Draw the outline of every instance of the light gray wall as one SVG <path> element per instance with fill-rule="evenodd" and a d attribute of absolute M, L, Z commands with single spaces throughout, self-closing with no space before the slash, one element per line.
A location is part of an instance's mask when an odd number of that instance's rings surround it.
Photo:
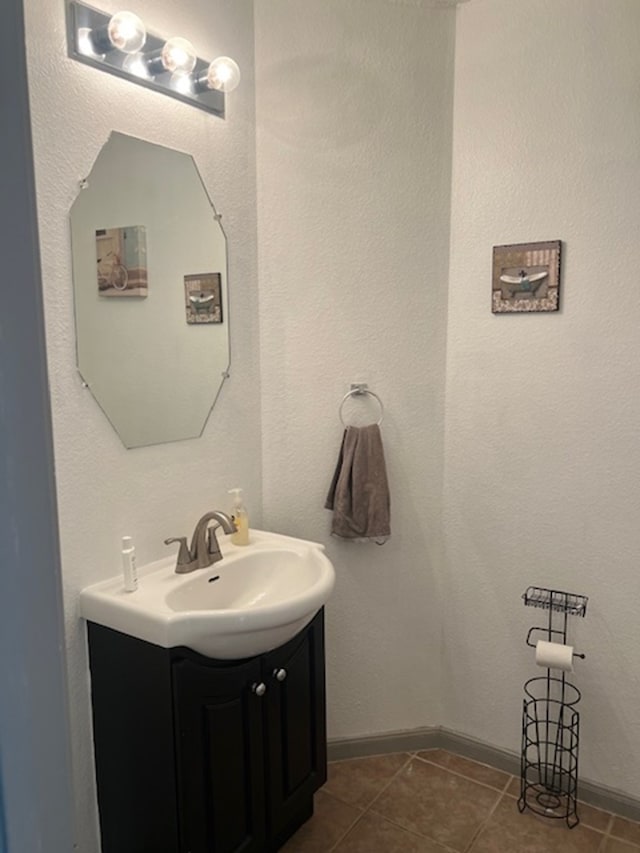
<path fill-rule="evenodd" d="M 253 0 L 190 0 L 186 5 L 170 0 L 136 0 L 135 10 L 153 31 L 167 35 L 179 33 L 192 40 L 200 56 L 232 55 L 244 73 L 241 87 L 229 97 L 226 121 L 67 58 L 65 3 L 24 0 L 38 208 L 41 224 L 42 270 L 58 496 L 71 715 L 76 816 L 76 841 L 83 853 L 98 850 L 96 806 L 85 629 L 78 611 L 79 592 L 84 586 L 119 573 L 121 535 L 134 536 L 139 565 L 166 555 L 165 537 L 190 534 L 198 518 L 209 509 L 230 509 L 229 487 L 243 486 L 254 525 L 261 522 L 261 459 L 256 252 Z M 90 394 L 83 388 L 76 369 L 69 217 L 71 205 L 111 129 L 193 154 L 228 237 L 231 356 L 231 379 L 225 382 L 202 438 L 127 451 Z M 116 13 L 121 7 L 117 0 L 104 0 L 99 7 Z"/>
<path fill-rule="evenodd" d="M 0 850 L 16 853 L 66 853 L 72 849 L 71 791 L 59 553 L 49 404 L 47 385 L 38 243 L 21 0 L 6 0 L 0 32 L 0 119 L 3 129 L 0 139 L 0 256 L 2 260 L 2 286 L 0 290 L 0 795 Z"/>
<path fill-rule="evenodd" d="M 436 566 L 440 558 L 443 445 L 443 407 L 451 140 L 451 117 L 455 10 L 377 0 L 256 0 L 257 123 L 261 349 L 265 520 L 269 528 L 324 542 L 337 571 L 336 588 L 327 608 L 329 736 L 347 737 L 437 724 L 440 714 L 440 630 Z M 330 536 L 330 514 L 323 506 L 342 436 L 337 408 L 351 381 L 365 380 L 384 402 L 386 413 L 382 429 L 391 489 L 392 537 L 385 546 L 339 542 Z M 362 402 L 351 407 L 349 418 L 367 406 Z M 368 408 L 369 418 L 379 416 L 376 407 Z"/>
<path fill-rule="evenodd" d="M 529 584 L 558 587 L 591 596 L 586 620 L 572 619 L 572 639 L 588 659 L 576 662 L 575 682 L 582 690 L 581 772 L 584 777 L 639 797 L 640 699 L 638 580 L 640 497 L 640 291 L 636 283 L 640 195 L 640 5 L 637 0 L 473 0 L 459 9 L 456 58 L 451 261 L 447 369 L 445 523 L 448 557 L 443 613 L 446 642 L 445 720 L 447 726 L 497 746 L 519 749 L 522 682 L 541 673 L 524 641 L 529 625 L 539 624 L 539 611 L 523 607 L 519 596 Z M 554 239 L 564 240 L 562 311 L 552 314 L 493 316 L 490 310 L 492 245 Z"/>

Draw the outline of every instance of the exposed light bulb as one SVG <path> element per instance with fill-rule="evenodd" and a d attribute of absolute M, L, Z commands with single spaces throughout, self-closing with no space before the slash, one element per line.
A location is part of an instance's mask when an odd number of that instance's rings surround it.
<path fill-rule="evenodd" d="M 194 82 L 192 77 L 188 74 L 177 72 L 173 74 L 172 73 L 169 84 L 171 88 L 183 95 L 194 95 Z"/>
<path fill-rule="evenodd" d="M 168 71 L 174 73 L 190 74 L 195 67 L 197 58 L 194 46 L 188 40 L 181 37 L 172 37 L 164 45 L 161 52 L 161 59 L 163 67 Z"/>
<path fill-rule="evenodd" d="M 224 56 L 216 59 L 209 65 L 206 77 L 208 88 L 215 89 L 227 93 L 232 91 L 239 85 L 240 79 L 240 71 L 239 67 L 235 61 L 229 57 Z"/>
<path fill-rule="evenodd" d="M 80 53 L 85 56 L 92 57 L 101 56 L 102 54 L 97 53 L 96 46 L 93 41 L 91 28 L 87 27 L 79 27 L 77 33 L 77 48 Z"/>
<path fill-rule="evenodd" d="M 121 11 L 113 16 L 110 20 L 107 29 L 108 38 L 112 46 L 126 53 L 132 54 L 138 52 L 144 45 L 146 41 L 146 29 L 142 20 L 136 14 L 126 11 Z"/>
<path fill-rule="evenodd" d="M 149 71 L 144 56 L 140 52 L 135 54 L 130 54 L 127 56 L 122 64 L 123 69 L 136 76 L 143 79 L 150 79 Z"/>

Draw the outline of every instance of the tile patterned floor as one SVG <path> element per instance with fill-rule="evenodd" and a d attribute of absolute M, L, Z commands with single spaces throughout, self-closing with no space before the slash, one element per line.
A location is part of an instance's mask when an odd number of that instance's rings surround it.
<path fill-rule="evenodd" d="M 640 853 L 640 825 L 584 804 L 579 807 L 580 825 L 570 831 L 562 821 L 551 821 L 518 811 L 519 780 L 499 770 L 442 750 L 430 750 L 414 753 L 397 753 L 330 763 L 328 782 L 315 797 L 315 814 L 283 848 L 284 853 Z"/>

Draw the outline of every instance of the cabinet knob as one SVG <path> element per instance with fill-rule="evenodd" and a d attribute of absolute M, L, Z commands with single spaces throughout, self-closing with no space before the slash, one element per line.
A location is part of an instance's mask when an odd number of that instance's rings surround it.
<path fill-rule="evenodd" d="M 252 692 L 260 697 L 266 693 L 267 689 L 266 685 L 263 683 L 254 683 L 252 686 Z"/>
<path fill-rule="evenodd" d="M 273 669 L 273 676 L 277 681 L 282 682 L 287 678 L 287 671 L 283 667 L 279 669 Z"/>

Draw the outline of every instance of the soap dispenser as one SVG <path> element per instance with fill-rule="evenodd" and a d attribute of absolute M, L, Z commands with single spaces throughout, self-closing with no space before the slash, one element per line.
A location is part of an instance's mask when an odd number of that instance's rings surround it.
<path fill-rule="evenodd" d="M 231 536 L 231 542 L 236 545 L 249 545 L 249 529 L 248 514 L 243 502 L 241 488 L 230 489 L 228 493 L 234 495 L 233 501 L 232 516 L 237 530 Z"/>

